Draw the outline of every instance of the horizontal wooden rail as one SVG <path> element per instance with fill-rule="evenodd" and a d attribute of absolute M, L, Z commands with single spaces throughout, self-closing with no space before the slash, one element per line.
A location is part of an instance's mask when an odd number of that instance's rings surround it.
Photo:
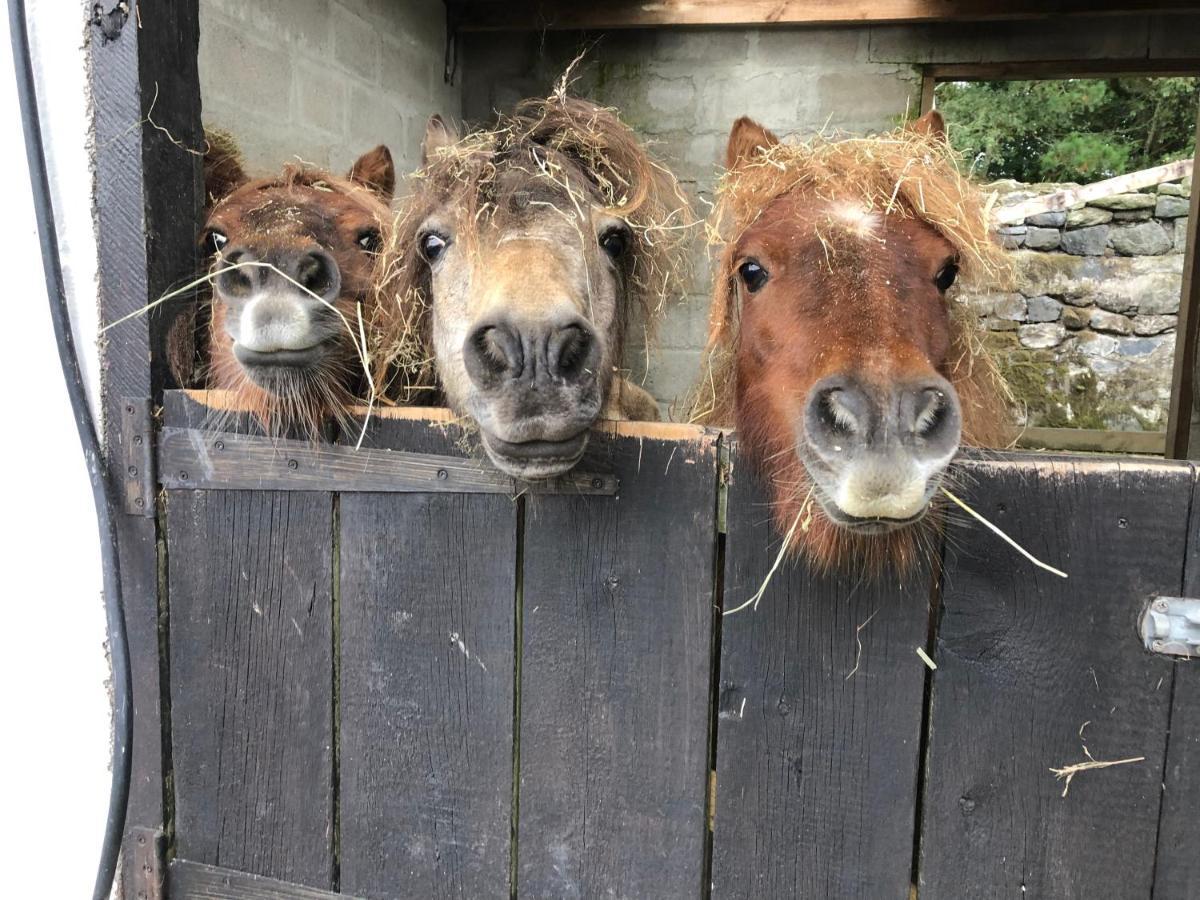
<path fill-rule="evenodd" d="M 867 0 L 722 0 L 718 2 L 697 2 L 693 0 L 659 0 L 655 2 L 632 2 L 620 0 L 603 4 L 517 0 L 508 3 L 497 0 L 452 0 L 449 4 L 455 26 L 462 31 L 550 29 L 634 28 L 660 26 L 829 25 L 1007 19 L 1031 19 L 1068 15 L 1174 12 L 1194 10 L 1195 4 L 1168 0 L 1124 0 L 1114 3 L 1079 0 Z"/>
<path fill-rule="evenodd" d="M 355 896 L 323 890 L 221 867 L 175 859 L 168 868 L 167 900 L 279 900 L 356 900 Z"/>
<path fill-rule="evenodd" d="M 372 448 L 360 448 L 177 427 L 164 427 L 159 438 L 158 467 L 160 484 L 169 489 L 263 490 L 486 493 L 514 495 L 531 493 L 614 495 L 618 488 L 617 479 L 610 474 L 575 472 L 544 482 L 526 482 L 505 475 L 479 460 Z"/>
<path fill-rule="evenodd" d="M 1016 445 L 1028 449 L 1044 449 L 1070 451 L 1147 454 L 1160 456 L 1164 454 L 1166 434 L 1161 432 L 1107 431 L 1092 429 L 1052 428 L 1048 427 L 1029 427 L 1018 432 L 1014 438 Z"/>

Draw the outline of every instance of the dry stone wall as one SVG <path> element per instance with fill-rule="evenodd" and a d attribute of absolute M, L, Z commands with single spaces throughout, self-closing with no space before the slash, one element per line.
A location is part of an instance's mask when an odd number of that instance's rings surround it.
<path fill-rule="evenodd" d="M 958 298 L 979 315 L 1017 396 L 1020 414 L 1029 425 L 1159 431 L 1166 425 L 1188 219 L 1191 178 L 1139 191 L 1104 197 L 1069 211 L 1041 213 L 1027 218 L 1023 224 L 1001 227 L 1000 240 L 1013 254 L 1015 278 L 1010 290 L 964 294 Z M 999 205 L 1011 205 L 1070 185 L 1026 185 L 1006 180 L 984 188 L 997 192 Z"/>

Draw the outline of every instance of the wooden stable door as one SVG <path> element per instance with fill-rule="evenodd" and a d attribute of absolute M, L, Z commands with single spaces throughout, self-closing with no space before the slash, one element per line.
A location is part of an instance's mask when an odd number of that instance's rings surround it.
<path fill-rule="evenodd" d="M 1200 682 L 1195 665 L 1144 648 L 1137 619 L 1155 596 L 1200 596 L 1200 515 L 1193 467 L 1147 460 L 1009 455 L 959 466 L 964 497 L 1030 551 L 1070 573 L 1066 581 L 1032 566 L 982 527 L 952 518 L 939 555 L 901 580 L 817 573 L 788 562 L 772 576 L 757 608 L 722 616 L 759 590 L 778 555 L 765 495 L 728 434 L 686 426 L 624 425 L 597 434 L 574 482 L 535 492 L 499 488 L 453 424 L 403 413 L 373 420 L 363 448 L 323 473 L 321 452 L 303 457 L 291 442 L 264 440 L 241 467 L 217 459 L 243 446 L 202 428 L 204 411 L 193 398 L 170 396 L 164 425 L 189 442 L 192 463 L 165 470 L 165 627 L 175 851 L 166 888 L 173 897 L 632 897 L 907 898 L 914 883 L 921 897 L 1183 898 L 1200 895 Z M 351 489 L 392 448 L 424 454 L 438 473 L 429 490 Z M 1050 769 L 1139 758 L 1137 762 L 1077 769 L 1068 784 Z"/>

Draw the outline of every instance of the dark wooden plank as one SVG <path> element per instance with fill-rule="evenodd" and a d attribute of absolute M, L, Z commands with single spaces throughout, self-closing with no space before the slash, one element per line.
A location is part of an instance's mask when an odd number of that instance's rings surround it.
<path fill-rule="evenodd" d="M 368 896 L 502 898 L 509 896 L 513 755 L 513 692 L 518 502 L 504 495 L 345 493 L 340 498 L 340 678 L 339 682 L 340 888 Z M 403 446 L 433 454 L 460 455 L 458 429 L 431 428 L 428 421 L 376 421 L 369 437 L 374 446 Z"/>
<path fill-rule="evenodd" d="M 333 887 L 332 558 L 332 500 L 329 494 L 293 492 L 169 491 L 166 517 L 169 565 L 172 742 L 175 792 L 175 850 L 180 857 L 323 888 Z"/>
<path fill-rule="evenodd" d="M 915 651 L 926 644 L 931 586 L 929 560 L 903 578 L 872 579 L 856 571 L 819 575 L 800 560 L 786 562 L 772 577 L 757 609 L 748 608 L 725 617 L 722 622 L 713 867 L 713 897 L 906 898 L 910 879 L 925 668 Z M 732 610 L 757 592 L 777 558 L 780 538 L 770 525 L 767 494 L 753 473 L 739 465 L 735 454 L 728 506 L 724 606 Z"/>
<path fill-rule="evenodd" d="M 195 64 L 198 35 L 197 0 L 165 0 L 152 4 L 149 21 L 141 22 L 136 2 L 128 3 L 129 17 L 121 17 L 117 4 L 77 3 L 70 13 L 91 21 L 88 42 L 95 176 L 95 206 L 98 261 L 97 296 L 101 325 L 114 323 L 146 305 L 149 294 L 193 264 L 196 236 L 190 225 L 194 213 L 168 185 L 199 175 L 199 160 L 171 158 L 154 150 L 160 143 L 144 123 L 149 101 L 143 89 L 147 81 L 167 84 L 171 108 L 163 111 L 161 120 L 187 139 L 191 125 L 199 129 L 199 87 Z M 151 518 L 121 516 L 117 522 L 124 613 L 131 658 L 134 709 L 131 780 L 123 858 L 134 860 L 137 829 L 161 830 L 164 826 L 164 758 L 156 522 Z M 150 399 L 158 386 L 151 372 L 152 325 L 144 316 L 123 322 L 106 333 L 101 345 L 103 431 L 112 482 L 120 485 L 124 469 L 120 430 L 121 410 L 126 398 Z M 98 21 L 97 9 L 109 15 Z"/>
<path fill-rule="evenodd" d="M 185 860 L 174 860 L 168 870 L 169 900 L 356 900 L 352 896 L 309 887 L 279 880 Z"/>
<path fill-rule="evenodd" d="M 1011 19 L 1036 19 L 1056 15 L 1080 15 L 1192 11 L 1194 4 L 1180 0 L 1124 0 L 1120 2 L 1098 2 L 1094 0 L 880 0 L 727 0 L 699 3 L 694 0 L 661 0 L 657 2 L 620 2 L 605 4 L 586 4 L 531 0 L 500 2 L 496 0 L 454 0 L 449 4 L 458 30 L 472 31 L 546 29 L 603 29 L 669 26 L 794 25 L 837 25 Z"/>
<path fill-rule="evenodd" d="M 718 440 L 716 433 L 685 429 L 688 440 L 661 440 L 657 426 L 648 426 L 645 437 L 595 437 L 588 464 L 616 472 L 622 486 L 617 497 L 540 496 L 527 498 L 522 587 L 523 643 L 520 678 L 518 892 L 530 897 L 696 897 L 703 884 Z"/>
<path fill-rule="evenodd" d="M 964 494 L 972 505 L 1037 556 L 1069 572 L 1067 581 L 1031 566 L 977 525 L 951 530 L 939 631 L 926 764 L 919 877 L 921 900 L 1006 896 L 1073 898 L 1144 898 L 1150 896 L 1170 695 L 1171 660 L 1144 651 L 1134 625 L 1149 597 L 1180 590 L 1191 482 L 1189 465 L 1088 460 L 1052 462 L 1034 458 L 963 466 L 978 482 Z M 1142 757 L 1145 761 L 1078 773 L 1067 794 L 1050 770 L 1085 761 L 1084 745 L 1100 762 Z"/>
<path fill-rule="evenodd" d="M 1156 860 L 1154 897 L 1159 900 L 1200 896 L 1200 817 L 1196 808 L 1200 799 L 1200 661 L 1181 660 L 1174 663 L 1174 680 L 1169 734 L 1163 780 L 1163 797 Z M 1195 598 L 1200 597 L 1200 483 L 1193 486 L 1192 502 L 1188 530 L 1188 549 L 1184 573 L 1183 596 Z"/>
<path fill-rule="evenodd" d="M 1181 298 L 1177 328 L 1177 340 L 1172 381 L 1172 391 L 1167 427 L 1167 455 L 1176 458 L 1200 458 L 1200 347 L 1200 267 L 1200 191 L 1193 190 L 1190 200 L 1184 263 L 1181 286 Z M 1196 136 L 1200 139 L 1200 108 L 1197 112 Z M 1200 148 L 1193 158 L 1200 161 Z"/>

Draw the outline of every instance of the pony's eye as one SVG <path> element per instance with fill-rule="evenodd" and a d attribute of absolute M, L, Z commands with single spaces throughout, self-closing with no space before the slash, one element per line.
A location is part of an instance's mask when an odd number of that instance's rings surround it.
<path fill-rule="evenodd" d="M 425 259 L 431 263 L 436 261 L 443 252 L 447 244 L 447 240 L 440 235 L 431 232 L 423 236 L 420 240 L 420 250 Z"/>
<path fill-rule="evenodd" d="M 940 292 L 945 292 L 953 285 L 958 274 L 958 264 L 951 262 L 945 265 L 938 273 L 935 278 L 935 284 Z"/>
<path fill-rule="evenodd" d="M 623 256 L 628 247 L 628 233 L 624 228 L 614 227 L 607 230 L 600 236 L 599 243 L 607 255 L 614 260 Z"/>
<path fill-rule="evenodd" d="M 356 243 L 365 251 L 371 253 L 378 253 L 380 249 L 382 241 L 381 234 L 378 229 L 371 228 L 361 231 L 356 239 Z"/>
<path fill-rule="evenodd" d="M 751 259 L 744 262 L 739 266 L 738 273 L 749 292 L 755 294 L 767 281 L 769 276 L 766 270 L 756 261 Z"/>
<path fill-rule="evenodd" d="M 215 255 L 221 251 L 228 243 L 228 237 L 222 232 L 216 229 L 209 229 L 205 234 L 202 240 L 203 248 L 206 254 L 211 255 Z"/>

